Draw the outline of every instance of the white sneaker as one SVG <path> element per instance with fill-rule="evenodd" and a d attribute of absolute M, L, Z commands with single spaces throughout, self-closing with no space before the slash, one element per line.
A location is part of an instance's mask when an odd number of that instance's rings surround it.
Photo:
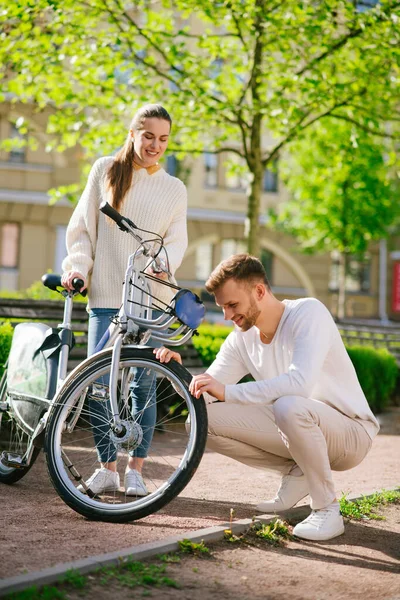
<path fill-rule="evenodd" d="M 296 505 L 301 500 L 307 496 L 309 492 L 308 484 L 305 475 L 297 476 L 285 475 L 282 479 L 280 487 L 275 498 L 262 502 L 257 505 L 256 509 L 264 513 L 274 513 L 289 509 Z"/>
<path fill-rule="evenodd" d="M 303 521 L 296 525 L 293 530 L 293 534 L 298 537 L 301 538 L 314 541 L 322 541 L 331 539 L 344 533 L 344 522 L 339 510 L 339 504 L 336 502 L 323 509 L 317 510 L 313 510 L 309 516 Z"/>
<path fill-rule="evenodd" d="M 125 484 L 125 491 L 126 495 L 131 496 L 145 496 L 149 493 L 147 489 L 141 474 L 134 469 L 128 469 L 125 474 L 124 482 Z"/>
<path fill-rule="evenodd" d="M 90 478 L 85 482 L 87 487 L 95 494 L 101 494 L 105 492 L 116 491 L 120 488 L 120 477 L 118 472 L 111 471 L 111 470 L 104 467 L 96 469 Z M 81 484 L 77 488 L 79 491 L 85 493 L 85 490 Z"/>

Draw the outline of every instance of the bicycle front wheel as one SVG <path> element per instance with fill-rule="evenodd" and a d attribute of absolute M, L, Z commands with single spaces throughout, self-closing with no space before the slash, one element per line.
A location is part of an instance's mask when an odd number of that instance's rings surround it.
<path fill-rule="evenodd" d="M 59 495 L 71 508 L 88 518 L 112 522 L 123 522 L 142 518 L 157 511 L 178 495 L 191 479 L 201 459 L 205 447 L 207 432 L 207 414 L 204 400 L 192 398 L 188 388 L 191 378 L 189 372 L 175 361 L 163 365 L 156 359 L 151 348 L 122 347 L 118 374 L 118 407 L 122 428 L 118 431 L 113 427 L 108 386 L 111 364 L 111 349 L 86 360 L 73 378 L 62 391 L 49 417 L 45 445 L 50 476 Z M 145 488 L 132 495 L 132 489 L 124 485 L 125 473 L 129 459 L 145 454 L 142 474 Z M 100 466 L 98 461 L 115 463 L 119 477 L 106 485 L 107 489 L 96 490 L 96 484 L 90 484 L 90 477 Z M 138 403 L 138 390 L 142 396 Z"/>

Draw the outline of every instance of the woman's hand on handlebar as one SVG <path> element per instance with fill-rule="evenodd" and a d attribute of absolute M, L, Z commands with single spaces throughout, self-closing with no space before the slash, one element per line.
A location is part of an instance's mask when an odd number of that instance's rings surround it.
<path fill-rule="evenodd" d="M 150 265 L 145 269 L 145 273 L 146 273 L 152 276 L 160 279 L 166 281 L 168 280 L 168 275 L 166 272 L 160 271 L 154 271 L 151 265 Z"/>
<path fill-rule="evenodd" d="M 180 354 L 179 353 L 169 349 L 165 347 L 161 347 L 160 348 L 156 348 L 153 352 L 158 360 L 163 363 L 167 363 L 172 359 L 176 361 L 180 364 L 182 364 L 182 359 Z"/>
<path fill-rule="evenodd" d="M 87 288 L 87 284 L 86 279 L 81 273 L 74 271 L 67 271 L 65 272 L 64 272 L 61 279 L 61 283 L 63 287 L 69 291 L 73 291 L 74 289 L 73 284 L 73 280 L 79 278 L 77 279 L 81 279 L 84 283 L 84 286 L 78 291 L 82 292 L 83 291 Z"/>

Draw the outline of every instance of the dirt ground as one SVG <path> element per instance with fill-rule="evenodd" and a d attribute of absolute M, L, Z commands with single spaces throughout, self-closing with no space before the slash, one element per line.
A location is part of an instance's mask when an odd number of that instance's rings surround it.
<path fill-rule="evenodd" d="M 61 563 L 127 548 L 151 541 L 158 541 L 180 533 L 184 539 L 186 532 L 227 522 L 232 507 L 237 519 L 250 518 L 255 514 L 255 504 L 274 494 L 279 484 L 279 475 L 251 469 L 223 456 L 207 451 L 195 476 L 179 497 L 159 512 L 139 521 L 120 525 L 88 521 L 65 505 L 53 489 L 42 456 L 25 478 L 12 486 L 0 486 L 0 499 L 2 523 L 0 530 L 0 578 L 7 578 L 21 573 L 38 570 Z M 333 473 L 338 494 L 343 493 L 359 494 L 400 485 L 400 408 L 381 417 L 382 430 L 375 440 L 371 451 L 361 465 L 349 471 Z M 306 557 L 325 553 L 323 547 L 318 552 L 314 546 L 306 552 L 303 548 L 297 557 L 296 545 L 292 553 L 299 561 L 299 572 L 294 568 L 290 577 L 295 583 L 301 575 L 301 570 L 307 568 Z M 274 569 L 273 578 L 267 567 L 271 556 L 269 551 L 264 569 L 266 582 L 272 577 L 274 581 L 277 575 Z M 321 566 L 321 582 L 326 572 L 331 576 L 330 568 L 333 558 L 327 568 L 325 562 Z M 349 543 L 350 561 L 356 566 L 358 558 L 352 554 L 353 545 Z M 386 564 L 388 558 L 372 559 L 371 565 Z M 330 551 L 333 557 L 342 541 L 340 537 Z M 348 534 L 358 529 L 361 525 L 350 523 Z M 400 577 L 397 596 L 400 600 Z M 377 525 L 367 523 L 367 529 Z M 398 531 L 395 539 L 400 544 Z M 377 567 L 369 566 L 372 573 Z M 237 585 L 243 585 L 238 578 Z"/>
<path fill-rule="evenodd" d="M 233 544 L 225 541 L 209 546 L 212 555 L 208 558 L 199 558 L 180 554 L 180 563 L 166 563 L 166 576 L 174 580 L 179 588 L 146 586 L 134 588 L 123 587 L 114 579 L 102 584 L 100 575 L 91 575 L 86 586 L 78 593 L 67 588 L 68 600 L 78 600 L 83 597 L 89 600 L 127 600 L 136 597 L 148 596 L 156 600 L 219 600 L 227 598 L 231 600 L 269 599 L 274 600 L 302 600 L 310 598 L 314 600 L 370 600 L 400 600 L 400 505 L 391 505 L 383 511 L 386 521 L 347 521 L 345 534 L 328 542 L 320 543 L 292 540 L 283 548 L 271 547 L 261 540 L 250 546 L 239 542 Z"/>

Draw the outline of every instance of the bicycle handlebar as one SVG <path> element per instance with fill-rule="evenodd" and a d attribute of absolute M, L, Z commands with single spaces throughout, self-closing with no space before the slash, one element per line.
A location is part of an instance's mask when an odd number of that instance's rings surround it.
<path fill-rule="evenodd" d="M 79 293 L 83 296 L 86 296 L 87 294 L 87 289 L 86 289 L 82 292 L 81 293 L 81 289 L 84 285 L 84 281 L 82 279 L 78 278 L 74 278 L 72 282 L 72 285 L 75 291 Z"/>
<path fill-rule="evenodd" d="M 122 215 L 110 205 L 107 201 L 103 201 L 100 205 L 99 210 L 114 221 L 123 232 L 130 233 L 138 242 L 143 248 L 143 252 L 145 256 L 149 256 L 154 259 L 151 264 L 152 266 L 153 272 L 157 273 L 164 272 L 169 273 L 169 272 L 164 260 L 158 256 L 158 250 L 156 253 L 153 249 L 147 242 L 142 239 L 140 235 L 133 230 L 138 229 L 138 228 L 134 222 L 128 218 Z"/>

